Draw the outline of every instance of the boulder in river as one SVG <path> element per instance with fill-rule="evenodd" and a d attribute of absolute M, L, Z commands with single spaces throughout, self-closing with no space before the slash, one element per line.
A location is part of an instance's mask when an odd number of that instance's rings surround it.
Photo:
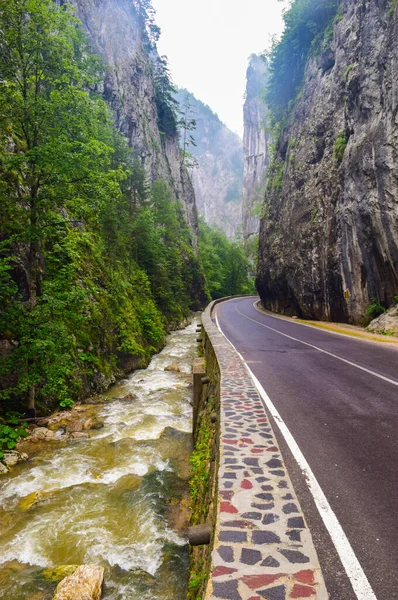
<path fill-rule="evenodd" d="M 20 499 L 18 506 L 21 510 L 28 510 L 33 507 L 47 499 L 51 498 L 55 493 L 52 491 L 45 492 L 41 491 L 35 491 Z"/>
<path fill-rule="evenodd" d="M 104 568 L 97 565 L 82 565 L 77 568 L 72 575 L 67 576 L 59 583 L 52 600 L 100 600 L 104 573 Z"/>
<path fill-rule="evenodd" d="M 100 417 L 96 417 L 94 416 L 87 419 L 84 424 L 84 429 L 87 430 L 97 430 L 103 427 L 104 427 L 104 419 Z"/>
<path fill-rule="evenodd" d="M 89 436 L 89 434 L 85 432 L 79 431 L 75 431 L 70 434 L 70 438 L 75 439 L 81 439 L 88 438 Z"/>
<path fill-rule="evenodd" d="M 3 461 L 7 467 L 11 467 L 19 463 L 27 460 L 29 456 L 25 453 L 13 450 L 14 451 L 5 452 L 4 454 Z"/>
<path fill-rule="evenodd" d="M 84 427 L 83 421 L 79 420 L 74 420 L 76 421 L 73 421 L 66 426 L 67 431 L 70 433 L 78 432 L 82 432 Z"/>
<path fill-rule="evenodd" d="M 8 473 L 8 469 L 0 460 L 0 475 L 6 474 Z"/>
<path fill-rule="evenodd" d="M 181 370 L 178 364 L 176 363 L 172 363 L 168 365 L 164 368 L 164 371 L 171 371 L 180 372 Z"/>
<path fill-rule="evenodd" d="M 54 432 L 49 429 L 45 427 L 37 427 L 32 430 L 32 433 L 30 437 L 29 436 L 29 441 L 36 442 L 41 440 L 45 440 L 49 441 L 50 440 L 55 436 L 55 432 Z"/>

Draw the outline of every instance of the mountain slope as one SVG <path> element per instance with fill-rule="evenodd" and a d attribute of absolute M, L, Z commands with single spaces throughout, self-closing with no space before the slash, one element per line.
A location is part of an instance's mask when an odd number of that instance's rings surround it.
<path fill-rule="evenodd" d="M 251 55 L 246 77 L 246 96 L 244 106 L 244 136 L 243 140 L 244 152 L 244 168 L 242 202 L 243 224 L 243 235 L 245 240 L 257 235 L 259 231 L 259 223 L 258 208 L 263 202 L 266 180 L 266 176 L 270 163 L 270 137 L 267 124 L 267 108 L 262 97 L 267 79 L 267 64 L 263 56 Z"/>
<path fill-rule="evenodd" d="M 241 207 L 241 191 L 243 171 L 243 152 L 241 139 L 224 125 L 213 111 L 187 90 L 180 89 L 176 97 L 181 107 L 182 117 L 187 123 L 192 120 L 196 120 L 196 129 L 192 132 L 196 145 L 189 142 L 189 138 L 185 136 L 186 149 L 196 160 L 191 172 L 199 214 L 203 217 L 208 224 L 219 227 L 229 238 L 233 238 L 238 232 L 242 224 Z M 184 146 L 184 130 L 182 130 L 181 139 Z"/>

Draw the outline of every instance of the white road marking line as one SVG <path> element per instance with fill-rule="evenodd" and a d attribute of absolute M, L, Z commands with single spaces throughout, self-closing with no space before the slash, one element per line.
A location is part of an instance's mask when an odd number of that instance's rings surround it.
<path fill-rule="evenodd" d="M 303 341 L 287 334 L 283 333 L 276 329 L 266 325 L 256 320 L 249 317 L 241 312 L 237 309 L 237 305 L 235 303 L 235 311 L 243 317 L 253 322 L 278 334 L 312 348 L 318 351 L 334 358 L 352 366 L 387 382 L 393 385 L 398 386 L 398 382 L 375 372 L 359 365 L 358 364 L 325 350 L 312 344 Z"/>
<path fill-rule="evenodd" d="M 245 365 L 265 405 L 279 428 L 297 463 L 305 476 L 308 486 L 320 515 L 336 549 L 337 553 L 351 583 L 358 600 L 378 600 L 358 560 L 348 539 L 308 463 L 287 426 L 271 400 L 239 352 L 223 332 L 219 324 L 218 318 L 216 314 L 216 323 L 220 332 L 235 350 Z"/>

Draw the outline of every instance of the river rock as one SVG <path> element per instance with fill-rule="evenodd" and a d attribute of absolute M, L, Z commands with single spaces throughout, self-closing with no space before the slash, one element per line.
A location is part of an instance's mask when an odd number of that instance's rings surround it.
<path fill-rule="evenodd" d="M 11 451 L 5 453 L 3 459 L 2 459 L 8 468 L 9 467 L 14 466 L 14 465 L 27 460 L 29 456 L 25 453 L 17 451 Z"/>
<path fill-rule="evenodd" d="M 73 421 L 66 426 L 66 428 L 69 433 L 78 432 L 82 432 L 84 427 L 84 425 L 82 421 L 78 420 L 74 421 Z"/>
<path fill-rule="evenodd" d="M 76 431 L 77 432 L 73 432 L 70 434 L 70 438 L 75 439 L 81 439 L 88 438 L 89 436 L 89 434 L 84 432 Z"/>
<path fill-rule="evenodd" d="M 82 565 L 77 568 L 73 574 L 68 576 L 59 583 L 52 600 L 100 600 L 104 573 L 104 568 L 97 565 Z"/>
<path fill-rule="evenodd" d="M 8 469 L 6 465 L 4 465 L 0 460 L 0 475 L 4 475 L 8 473 Z"/>
<path fill-rule="evenodd" d="M 374 333 L 390 334 L 398 337 L 398 304 L 397 304 L 375 319 L 368 325 L 367 330 Z"/>
<path fill-rule="evenodd" d="M 135 394 L 130 393 L 121 398 L 117 398 L 117 400 L 129 401 L 133 401 L 137 399 L 137 395 Z M 145 381 L 143 379 L 139 381 L 141 382 Z"/>
<path fill-rule="evenodd" d="M 33 507 L 42 502 L 54 496 L 54 491 L 42 492 L 44 491 L 35 491 L 20 499 L 18 506 L 21 510 L 28 510 Z"/>
<path fill-rule="evenodd" d="M 49 429 L 45 427 L 37 427 L 33 429 L 32 434 L 30 438 L 30 441 L 46 440 L 50 440 L 54 437 L 55 433 Z"/>
<path fill-rule="evenodd" d="M 180 372 L 180 368 L 178 364 L 176 363 L 172 363 L 170 364 L 164 368 L 164 371 L 171 371 Z"/>
<path fill-rule="evenodd" d="M 104 419 L 100 417 L 91 417 L 85 421 L 84 425 L 84 429 L 87 430 L 97 430 L 103 427 L 104 427 Z"/>

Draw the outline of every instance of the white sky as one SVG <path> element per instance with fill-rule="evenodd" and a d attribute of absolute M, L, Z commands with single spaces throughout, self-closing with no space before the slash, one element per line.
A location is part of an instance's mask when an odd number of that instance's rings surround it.
<path fill-rule="evenodd" d="M 243 117 L 242 110 L 247 65 L 250 54 L 262 52 L 270 47 L 272 35 L 280 36 L 282 29 L 282 10 L 288 4 L 288 0 L 151 0 L 157 13 L 156 20 L 162 31 L 158 46 L 159 54 L 168 56 L 170 69 L 174 83 L 189 90 L 198 98 L 210 106 L 228 127 L 243 136 Z"/>

